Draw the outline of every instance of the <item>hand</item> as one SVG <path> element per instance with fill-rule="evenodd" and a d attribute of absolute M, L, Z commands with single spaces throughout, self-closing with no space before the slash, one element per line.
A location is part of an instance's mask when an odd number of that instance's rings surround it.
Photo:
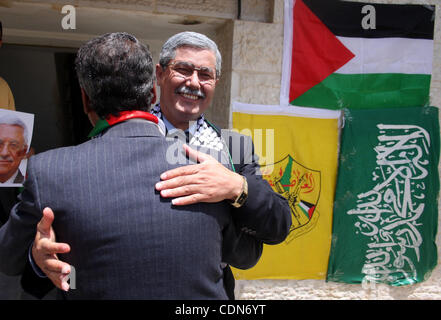
<path fill-rule="evenodd" d="M 37 230 L 32 250 L 32 255 L 35 262 L 41 270 L 45 273 L 55 286 L 65 291 L 69 291 L 69 285 L 67 282 L 67 277 L 70 273 L 71 269 L 70 265 L 59 260 L 56 253 L 66 253 L 70 251 L 70 247 L 68 244 L 55 242 L 55 234 L 52 225 L 54 218 L 54 212 L 49 208 L 45 208 L 43 211 L 43 216 L 37 226 Z"/>
<path fill-rule="evenodd" d="M 165 172 L 160 176 L 163 181 L 156 184 L 156 190 L 160 191 L 161 196 L 166 198 L 173 197 L 172 203 L 175 205 L 187 205 L 202 202 L 211 202 L 209 203 L 219 202 L 226 199 L 234 200 L 242 192 L 243 184 L 243 178 L 238 174 L 229 170 L 211 156 L 195 150 L 184 144 L 184 150 L 189 157 L 199 164 L 185 166 L 170 170 Z"/>

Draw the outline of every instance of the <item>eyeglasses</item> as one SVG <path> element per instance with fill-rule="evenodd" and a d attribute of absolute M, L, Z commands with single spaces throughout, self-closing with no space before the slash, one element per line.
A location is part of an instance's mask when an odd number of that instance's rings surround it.
<path fill-rule="evenodd" d="M 199 67 L 195 67 L 192 63 L 183 61 L 174 61 L 168 64 L 173 71 L 175 71 L 176 75 L 185 79 L 190 78 L 194 73 L 194 71 L 197 71 L 198 79 L 201 84 L 206 84 L 213 85 L 215 81 L 216 75 L 215 77 L 215 72 L 212 68 L 203 66 Z"/>

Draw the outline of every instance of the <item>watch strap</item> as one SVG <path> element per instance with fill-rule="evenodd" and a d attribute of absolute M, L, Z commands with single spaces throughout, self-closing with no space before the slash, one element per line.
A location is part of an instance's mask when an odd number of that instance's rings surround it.
<path fill-rule="evenodd" d="M 241 194 L 233 201 L 232 200 L 231 205 L 235 207 L 235 208 L 239 208 L 244 204 L 247 199 L 248 195 L 248 185 L 247 180 L 245 176 L 242 176 L 243 180 L 243 185 Z"/>

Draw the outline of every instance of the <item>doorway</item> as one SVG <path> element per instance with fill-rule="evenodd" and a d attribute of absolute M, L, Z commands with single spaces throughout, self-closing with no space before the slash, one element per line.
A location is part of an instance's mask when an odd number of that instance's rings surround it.
<path fill-rule="evenodd" d="M 17 111 L 35 114 L 33 136 L 31 145 L 36 154 L 54 148 L 74 145 L 87 141 L 87 136 L 92 128 L 87 118 L 84 114 L 81 101 L 81 95 L 74 67 L 74 62 L 76 50 L 69 48 L 57 48 L 4 44 L 0 50 L 0 75 L 8 82 L 14 96 Z"/>

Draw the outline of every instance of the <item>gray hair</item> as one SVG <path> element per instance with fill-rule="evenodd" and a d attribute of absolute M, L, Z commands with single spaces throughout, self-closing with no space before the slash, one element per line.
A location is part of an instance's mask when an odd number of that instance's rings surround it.
<path fill-rule="evenodd" d="M 0 116 L 0 125 L 12 125 L 19 126 L 23 128 L 23 137 L 25 141 L 26 146 L 30 145 L 29 144 L 28 142 L 29 142 L 28 130 L 26 125 L 23 120 L 22 120 L 18 117 L 14 115 L 6 115 L 4 116 Z"/>
<path fill-rule="evenodd" d="M 179 33 L 169 38 L 164 44 L 161 50 L 159 59 L 159 63 L 164 70 L 171 60 L 175 58 L 176 54 L 176 50 L 181 47 L 188 47 L 193 48 L 204 49 L 209 50 L 215 53 L 216 59 L 216 78 L 219 79 L 221 74 L 221 70 L 222 58 L 217 46 L 216 43 L 203 34 L 188 31 Z"/>

